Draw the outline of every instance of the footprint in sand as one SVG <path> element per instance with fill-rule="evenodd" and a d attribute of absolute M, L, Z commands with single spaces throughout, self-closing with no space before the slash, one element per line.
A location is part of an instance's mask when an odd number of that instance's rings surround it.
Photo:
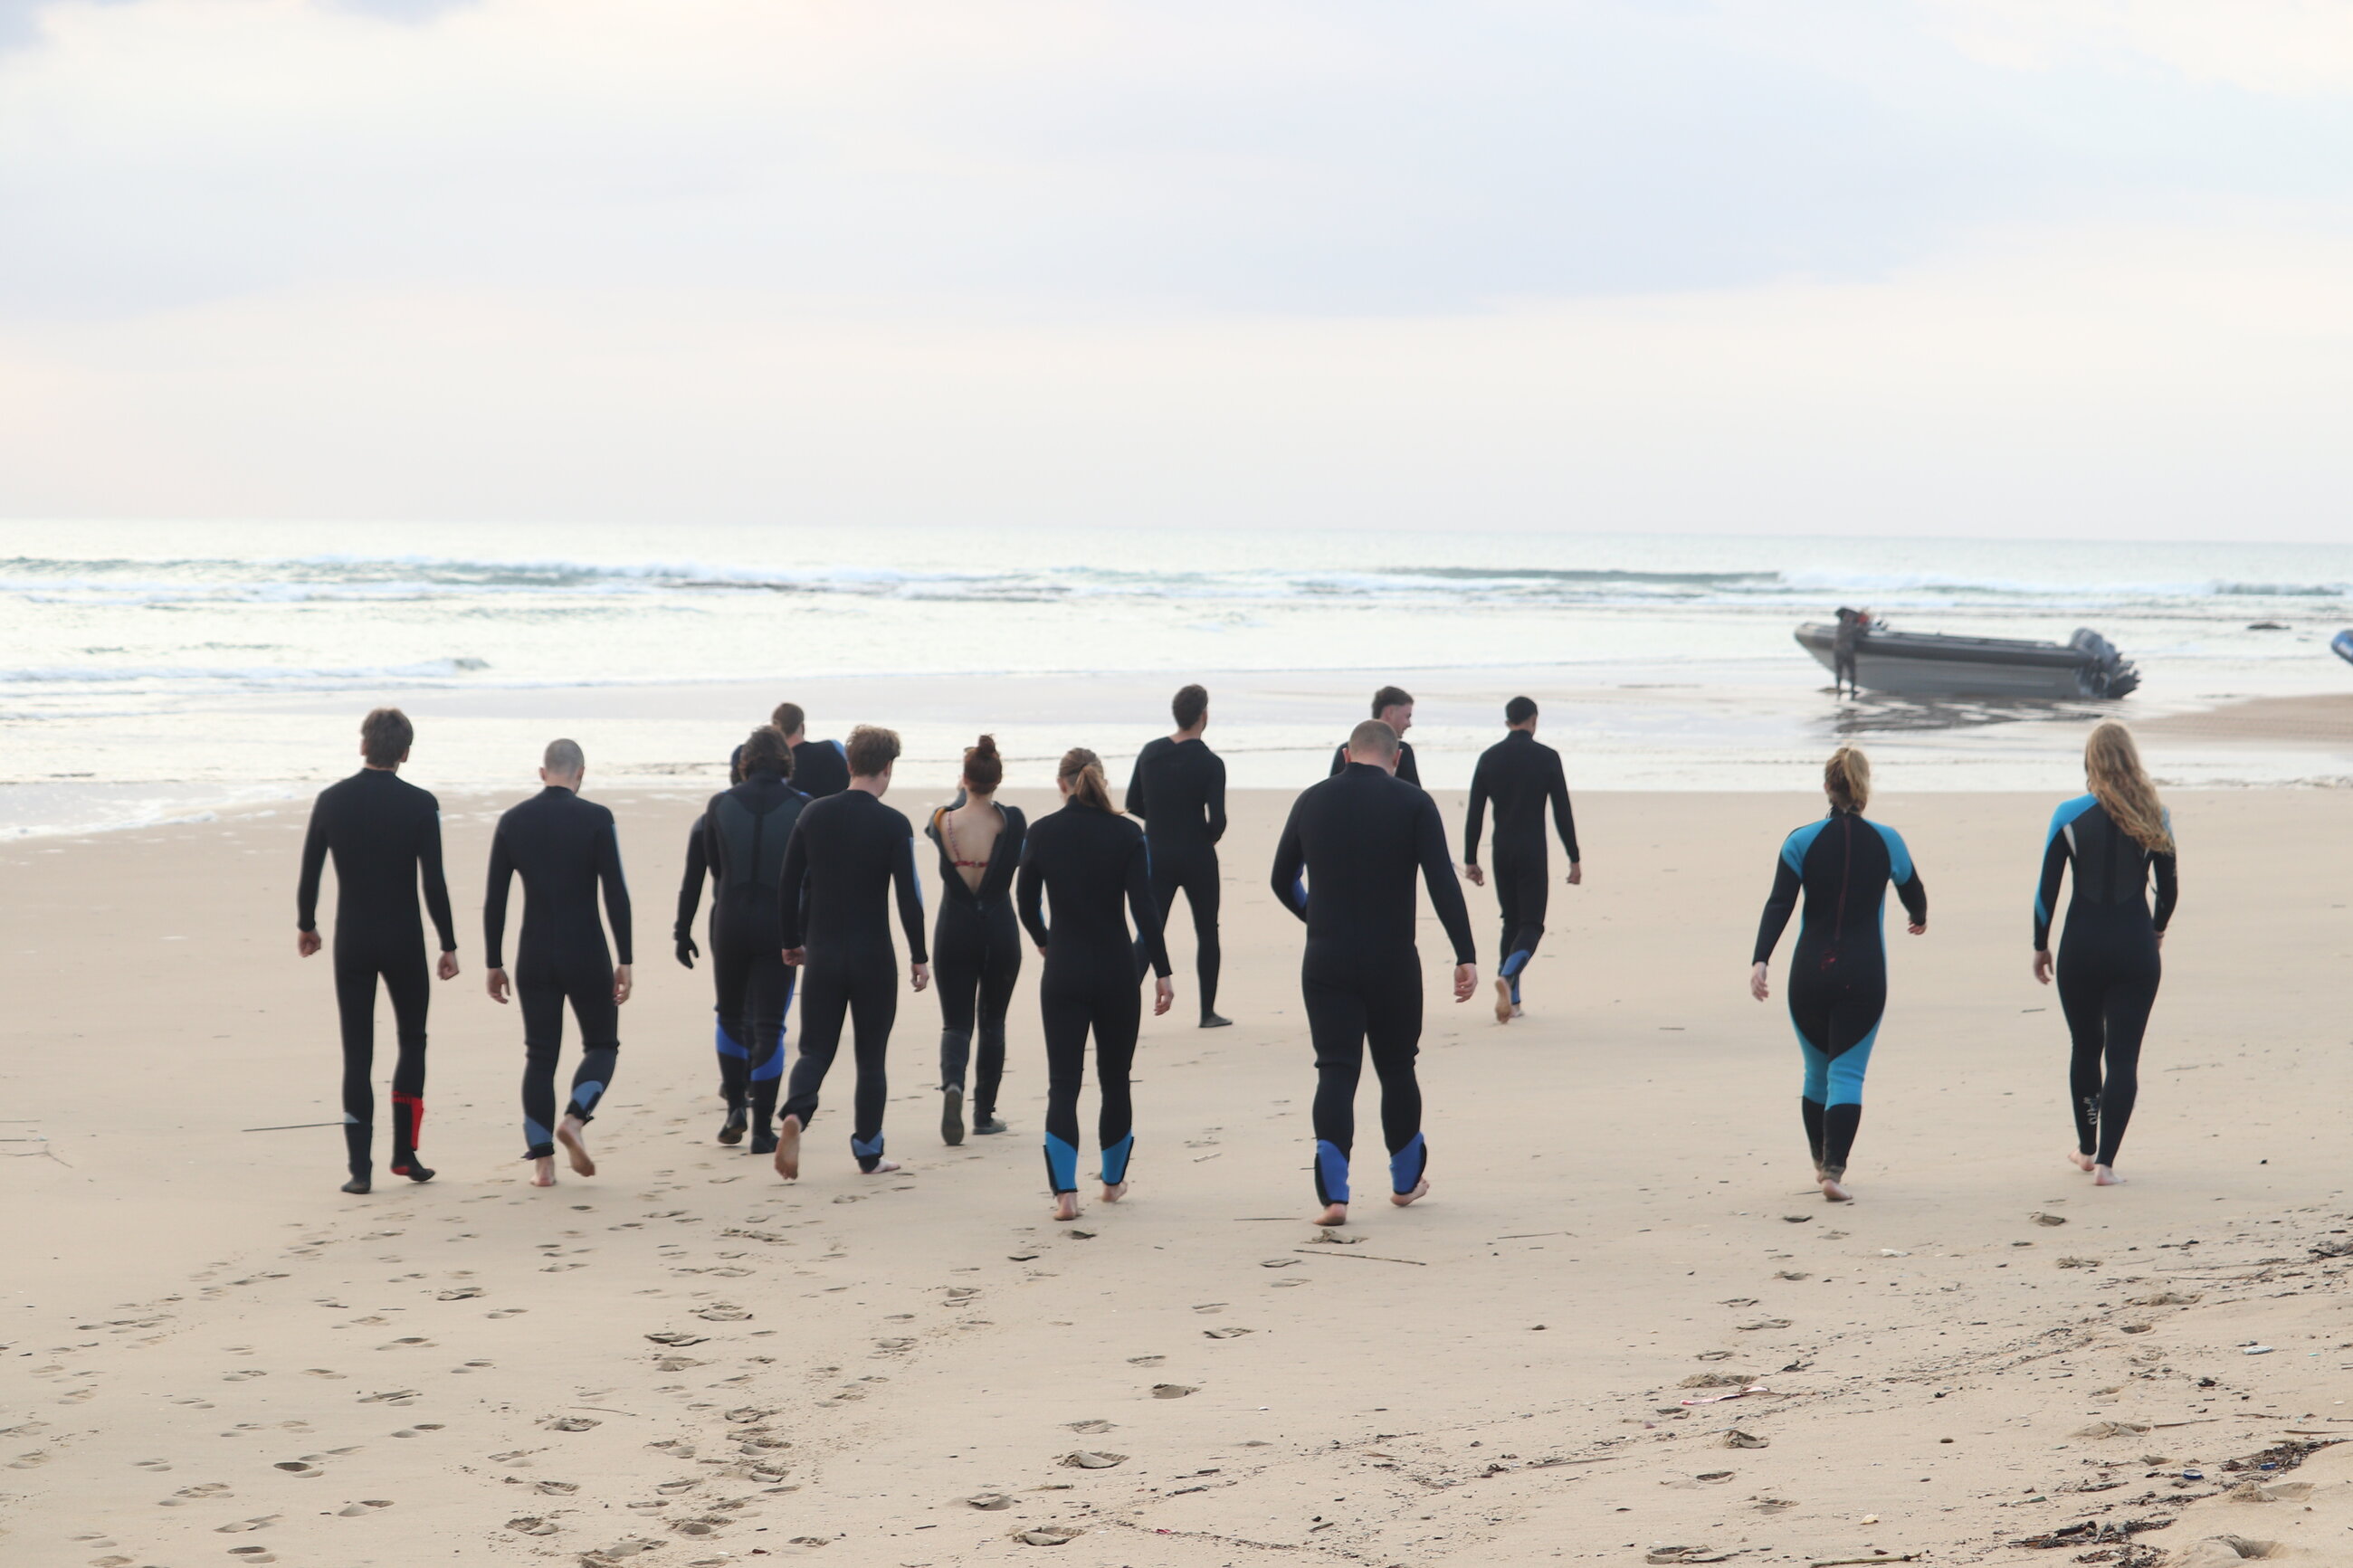
<path fill-rule="evenodd" d="M 169 1460 L 158 1458 L 136 1461 L 135 1468 L 156 1472 L 170 1471 L 174 1468 Z"/>
<path fill-rule="evenodd" d="M 304 1374 L 329 1380 L 343 1380 L 346 1375 L 329 1369 L 312 1368 L 304 1370 Z"/>
<path fill-rule="evenodd" d="M 558 1526 L 539 1517 L 526 1516 L 509 1520 L 506 1528 L 519 1533 L 536 1536 L 551 1535 L 556 1532 Z"/>
<path fill-rule="evenodd" d="M 359 1517 L 367 1516 L 393 1506 L 391 1500 L 363 1500 L 348 1506 L 339 1511 L 339 1517 Z"/>
<path fill-rule="evenodd" d="M 273 1468 L 295 1476 L 311 1477 L 323 1473 L 315 1463 L 307 1460 L 276 1462 Z"/>
<path fill-rule="evenodd" d="M 233 1533 L 250 1532 L 268 1528 L 280 1517 L 277 1515 L 255 1517 L 216 1527 L 215 1533 Z"/>
<path fill-rule="evenodd" d="M 21 1470 L 36 1468 L 45 1465 L 50 1461 L 51 1456 L 43 1451 L 33 1451 L 22 1455 L 8 1464 L 8 1468 Z"/>
<path fill-rule="evenodd" d="M 487 1318 L 493 1320 L 502 1319 L 522 1314 L 529 1310 L 519 1308 L 507 1308 L 491 1311 L 486 1314 Z"/>
<path fill-rule="evenodd" d="M 223 1374 L 223 1381 L 235 1382 L 242 1382 L 268 1375 L 267 1372 L 260 1369 L 242 1369 Z"/>
<path fill-rule="evenodd" d="M 537 1483 L 535 1490 L 546 1495 L 567 1496 L 577 1492 L 578 1487 L 576 1483 L 543 1480 Z"/>
<path fill-rule="evenodd" d="M 584 1432 L 593 1429 L 602 1424 L 595 1418 L 581 1416 L 557 1418 L 545 1424 L 549 1429 L 559 1432 L 572 1433 Z"/>
<path fill-rule="evenodd" d="M 379 1350 L 392 1350 L 400 1348 L 430 1346 L 433 1342 L 422 1337 L 410 1336 L 400 1338 L 375 1348 Z"/>
<path fill-rule="evenodd" d="M 274 1554 L 261 1547 L 229 1548 L 230 1554 L 239 1557 L 240 1563 L 269 1563 L 278 1561 Z"/>

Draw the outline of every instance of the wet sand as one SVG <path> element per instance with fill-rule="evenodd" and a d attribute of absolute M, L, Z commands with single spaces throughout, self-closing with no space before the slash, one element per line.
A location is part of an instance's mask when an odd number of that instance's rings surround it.
<path fill-rule="evenodd" d="M 1354 1225 L 1332 1237 L 1310 1225 L 1310 1060 L 1295 995 L 1299 930 L 1261 881 L 1287 796 L 1239 795 L 1226 854 L 1227 1031 L 1191 1028 L 1190 938 L 1177 921 L 1178 1011 L 1145 1028 L 1133 1199 L 1053 1225 L 1038 1149 L 1044 1085 L 1030 963 L 1015 1009 L 1005 1137 L 938 1143 L 931 997 L 902 1000 L 890 1136 L 900 1175 L 861 1178 L 848 1157 L 846 1068 L 831 1082 L 797 1185 L 716 1143 L 707 969 L 678 970 L 667 940 L 691 795 L 616 795 L 639 914 L 639 995 L 624 1010 L 620 1072 L 591 1134 L 604 1173 L 530 1191 L 518 1125 L 519 1020 L 482 996 L 478 910 L 491 801 L 445 801 L 466 973 L 436 991 L 425 1151 L 439 1179 L 343 1196 L 339 1131 L 240 1131 L 337 1116 L 328 963 L 293 957 L 291 900 L 301 812 L 0 849 L 8 996 L 0 1038 L 0 1201 L 10 1259 L 0 1326 L 0 1560 L 30 1564 L 730 1563 L 801 1555 L 855 1564 L 1660 1562 L 1810 1563 L 1915 1552 L 1932 1563 L 2055 1563 L 2128 1540 L 2192 1564 L 2209 1536 L 2280 1542 L 2290 1561 L 2353 1561 L 2353 1456 L 2299 1447 L 2353 1432 L 2346 1144 L 2353 792 L 2174 794 L 2185 888 L 2123 1168 L 2130 1184 L 2099 1191 L 2065 1163 L 2064 1041 L 2054 998 L 2028 977 L 2028 900 L 2049 798 L 1890 795 L 1875 812 L 1910 840 L 1932 897 L 1929 936 L 1893 934 L 1894 988 L 1852 1174 L 1860 1202 L 1827 1206 L 1808 1182 L 1787 1016 L 1746 996 L 1746 956 L 1780 835 L 1816 810 L 1800 795 L 1580 795 L 1588 885 L 1558 889 L 1521 1023 L 1440 999 L 1443 950 L 1430 931 L 1424 1068 L 1434 1195 L 1409 1211 L 1388 1206 L 1367 1074 Z M 1493 896 L 1470 890 L 1483 959 L 1493 963 Z"/>

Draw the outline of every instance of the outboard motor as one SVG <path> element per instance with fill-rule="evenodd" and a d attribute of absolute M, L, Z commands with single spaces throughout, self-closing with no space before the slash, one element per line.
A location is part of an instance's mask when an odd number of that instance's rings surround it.
<path fill-rule="evenodd" d="M 2085 662 L 2078 673 L 2086 697 L 2120 698 L 2135 690 L 2138 684 L 2137 670 L 2103 637 L 2089 628 L 2079 628 L 2071 638 L 2068 646 L 2085 656 Z"/>

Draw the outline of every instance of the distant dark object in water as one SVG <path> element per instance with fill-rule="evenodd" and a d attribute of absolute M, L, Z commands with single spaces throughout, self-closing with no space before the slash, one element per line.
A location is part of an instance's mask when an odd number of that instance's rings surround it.
<path fill-rule="evenodd" d="M 1856 679 L 1863 688 L 1895 695 L 2006 697 L 2055 700 L 2119 698 L 2137 689 L 2139 679 L 2135 667 L 2098 633 L 2080 628 L 2066 644 L 1892 631 L 1877 625 L 1856 642 Z M 1826 668 L 1835 669 L 1835 626 L 1810 622 L 1796 630 L 1795 639 Z"/>
<path fill-rule="evenodd" d="M 2260 621 L 2249 624 L 2246 629 L 2253 631 L 2284 631 L 2291 628 L 2285 624 L 2274 621 Z"/>
<path fill-rule="evenodd" d="M 2332 650 L 2349 663 L 2353 663 L 2353 630 L 2345 630 L 2338 633 L 2329 645 Z"/>

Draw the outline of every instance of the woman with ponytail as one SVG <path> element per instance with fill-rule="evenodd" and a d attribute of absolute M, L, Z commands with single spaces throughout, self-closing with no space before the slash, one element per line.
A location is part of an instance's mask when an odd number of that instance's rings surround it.
<path fill-rule="evenodd" d="M 1805 1062 L 1801 1111 L 1820 1187 L 1833 1203 L 1851 1200 L 1842 1180 L 1860 1119 L 1862 1085 L 1886 1004 L 1886 966 L 1883 911 L 1885 887 L 1893 881 L 1915 936 L 1926 931 L 1926 903 L 1924 886 L 1903 840 L 1894 830 L 1863 818 L 1872 786 L 1868 759 L 1860 750 L 1841 746 L 1824 767 L 1830 815 L 1790 834 L 1783 845 L 1752 959 L 1751 992 L 1760 1003 L 1769 998 L 1768 961 L 1803 890 L 1804 913 L 1788 975 L 1788 1008 Z"/>
<path fill-rule="evenodd" d="M 966 1068 L 976 1068 L 971 1093 L 972 1131 L 990 1135 L 1007 1130 L 994 1113 L 1005 1060 L 1005 1022 L 1021 963 L 1019 934 L 1012 908 L 1011 885 L 1025 839 L 1026 821 L 1019 809 L 997 805 L 993 798 L 1003 779 L 1003 764 L 993 736 L 984 735 L 964 755 L 959 801 L 933 813 L 926 832 L 938 848 L 943 891 L 933 946 L 935 980 L 944 1019 L 940 1047 L 943 1141 L 953 1147 L 964 1142 Z"/>
<path fill-rule="evenodd" d="M 1021 858 L 1017 894 L 1019 917 L 1044 958 L 1040 1004 L 1050 1075 L 1044 1155 L 1060 1221 L 1077 1218 L 1078 1106 L 1090 1030 L 1094 1037 L 1101 1098 L 1099 1126 L 1103 1202 L 1124 1197 L 1133 1141 L 1129 1075 L 1140 1026 L 1139 952 L 1156 973 L 1155 1015 L 1166 1014 L 1175 997 L 1160 917 L 1151 891 L 1148 857 L 1140 827 L 1117 813 L 1097 753 L 1076 748 L 1062 758 L 1056 776 L 1065 805 L 1029 828 Z M 1050 926 L 1040 904 L 1050 898 Z"/>
<path fill-rule="evenodd" d="M 2137 1098 L 2138 1053 L 2161 976 L 2159 948 L 2178 899 L 2177 860 L 2169 822 L 2126 727 L 2110 720 L 2094 727 L 2084 747 L 2088 793 L 2059 806 L 2047 833 L 2034 910 L 2034 976 L 2048 985 L 2055 970 L 2049 931 L 2063 877 L 2073 864 L 2073 891 L 2055 964 L 2061 1004 L 2072 1039 L 2071 1094 L 2078 1146 L 2069 1158 L 2102 1186 L 2119 1183 L 2113 1167 Z M 2153 878 L 2157 897 L 2153 912 L 2147 897 Z"/>

